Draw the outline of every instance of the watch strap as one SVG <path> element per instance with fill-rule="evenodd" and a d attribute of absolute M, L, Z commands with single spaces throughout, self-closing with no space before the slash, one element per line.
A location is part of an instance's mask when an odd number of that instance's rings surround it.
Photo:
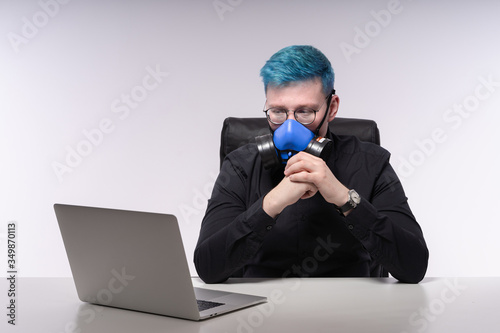
<path fill-rule="evenodd" d="M 345 213 L 350 210 L 356 208 L 359 202 L 359 195 L 358 195 L 356 191 L 351 189 L 350 191 L 349 189 L 349 198 L 348 200 L 343 206 L 337 207 L 337 210 L 340 214 L 344 216 Z M 358 199 L 353 199 L 353 195 L 358 198 Z M 358 202 L 354 201 L 357 200 Z"/>
<path fill-rule="evenodd" d="M 338 211 L 343 215 L 344 215 L 344 213 L 356 207 L 351 203 L 351 200 L 349 200 L 342 206 L 337 208 Z"/>

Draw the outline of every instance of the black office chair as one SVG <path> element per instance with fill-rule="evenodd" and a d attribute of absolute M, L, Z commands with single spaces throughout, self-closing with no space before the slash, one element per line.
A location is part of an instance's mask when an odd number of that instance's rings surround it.
<path fill-rule="evenodd" d="M 266 117 L 256 118 L 241 118 L 229 117 L 224 120 L 223 127 L 221 133 L 220 158 L 220 166 L 226 155 L 232 151 L 250 142 L 255 142 L 255 137 L 270 133 L 268 123 Z M 371 142 L 380 145 L 380 134 L 376 122 L 372 120 L 348 118 L 342 118 L 336 117 L 333 121 L 328 124 L 331 132 L 337 135 L 353 135 L 357 137 L 362 141 Z M 371 277 L 387 277 L 388 275 L 383 267 L 374 263 L 371 268 Z"/>

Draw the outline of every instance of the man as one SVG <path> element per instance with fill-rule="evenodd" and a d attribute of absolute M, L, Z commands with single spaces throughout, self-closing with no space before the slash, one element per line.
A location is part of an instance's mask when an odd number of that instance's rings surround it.
<path fill-rule="evenodd" d="M 223 164 L 204 217 L 194 256 L 195 266 L 200 277 L 207 283 L 220 283 L 232 276 L 255 277 L 294 277 L 321 276 L 336 277 L 386 276 L 387 272 L 402 282 L 417 283 L 425 276 L 428 260 L 428 252 L 422 232 L 409 207 L 401 184 L 389 162 L 390 153 L 375 144 L 361 142 L 353 136 L 340 137 L 329 131 L 328 122 L 334 121 L 339 105 L 339 98 L 333 89 L 334 75 L 330 62 L 320 51 L 310 46 L 292 46 L 280 50 L 269 59 L 261 70 L 266 94 L 265 112 L 273 135 L 274 144 L 278 146 L 278 140 L 298 141 L 299 132 L 331 140 L 333 148 L 330 154 L 322 158 L 306 151 L 284 154 L 276 147 L 269 150 L 279 154 L 283 163 L 265 168 L 266 152 L 257 144 L 248 144 L 229 154 Z"/>

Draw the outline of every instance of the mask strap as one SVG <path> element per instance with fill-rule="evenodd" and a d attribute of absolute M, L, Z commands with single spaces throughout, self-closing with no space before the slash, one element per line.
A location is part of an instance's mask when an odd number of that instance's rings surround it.
<path fill-rule="evenodd" d="M 332 89 L 332 91 L 328 99 L 327 105 L 327 109 L 324 116 L 322 120 L 318 126 L 315 132 L 315 135 L 318 136 L 319 136 L 319 131 L 325 120 L 328 114 L 329 108 L 330 110 L 330 106 L 331 100 L 332 98 L 335 93 L 335 89 Z"/>

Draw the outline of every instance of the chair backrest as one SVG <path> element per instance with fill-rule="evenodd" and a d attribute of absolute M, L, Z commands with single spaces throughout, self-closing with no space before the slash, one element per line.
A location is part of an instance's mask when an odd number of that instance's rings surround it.
<path fill-rule="evenodd" d="M 255 142 L 255 137 L 260 135 L 269 134 L 269 127 L 266 117 L 256 118 L 241 118 L 229 117 L 224 120 L 223 127 L 221 133 L 220 158 L 220 166 L 226 155 L 239 147 L 251 142 Z M 371 142 L 380 145 L 380 134 L 376 122 L 372 120 L 349 118 L 342 118 L 336 117 L 333 121 L 328 124 L 331 132 L 337 135 L 353 135 L 357 137 L 362 141 Z"/>

